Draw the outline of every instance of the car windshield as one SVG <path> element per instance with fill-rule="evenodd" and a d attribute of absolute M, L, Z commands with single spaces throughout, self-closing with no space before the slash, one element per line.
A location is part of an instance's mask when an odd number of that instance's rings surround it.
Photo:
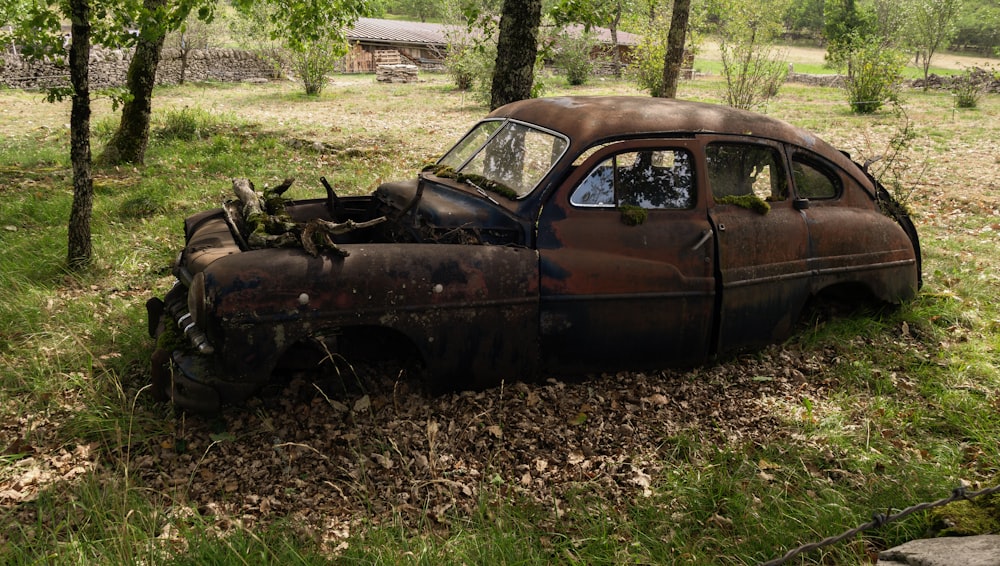
<path fill-rule="evenodd" d="M 492 191 L 511 198 L 518 198 L 529 194 L 545 176 L 567 148 L 568 142 L 563 136 L 522 123 L 508 120 L 486 120 L 478 124 L 439 161 L 439 166 L 451 168 L 474 186 Z"/>

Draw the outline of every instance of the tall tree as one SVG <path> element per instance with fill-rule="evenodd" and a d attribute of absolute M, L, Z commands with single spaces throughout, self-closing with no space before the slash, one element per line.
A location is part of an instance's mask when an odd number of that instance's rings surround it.
<path fill-rule="evenodd" d="M 932 57 L 940 48 L 945 47 L 956 34 L 958 16 L 962 6 L 961 0 L 916 0 L 913 9 L 912 18 L 910 24 L 907 28 L 910 43 L 917 53 L 921 63 L 924 78 L 925 90 L 927 87 L 927 80 Z"/>
<path fill-rule="evenodd" d="M 494 109 L 514 101 L 530 98 L 534 79 L 534 68 L 537 55 L 538 30 L 541 20 L 541 0 L 504 0 L 501 16 L 497 48 L 497 54 L 492 83 L 490 108 Z"/>
<path fill-rule="evenodd" d="M 93 203 L 93 183 L 91 172 L 89 66 L 91 24 L 91 8 L 89 0 L 69 0 L 68 7 L 71 24 L 71 42 L 69 55 L 71 84 L 73 89 L 71 111 L 71 146 L 70 150 L 73 173 L 73 199 L 68 227 L 68 265 L 71 270 L 80 270 L 92 262 L 91 222 Z"/>
<path fill-rule="evenodd" d="M 674 0 L 670 28 L 668 33 L 667 46 L 664 60 L 662 90 L 657 96 L 667 98 L 676 98 L 677 89 L 683 60 L 687 28 L 690 15 L 691 0 Z"/>
<path fill-rule="evenodd" d="M 29 59 L 67 61 L 61 22 L 68 21 L 72 24 L 68 58 L 70 73 L 70 85 L 51 88 L 48 92 L 48 101 L 62 100 L 69 95 L 71 99 L 70 134 L 70 156 L 73 173 L 73 197 L 68 224 L 67 263 L 69 269 L 75 271 L 85 268 L 92 260 L 91 220 L 94 194 L 91 170 L 89 62 L 92 36 L 107 37 L 109 28 L 99 25 L 98 13 L 105 13 L 111 8 L 101 0 L 70 0 L 58 3 L 38 2 L 20 2 L 16 0 L 0 9 L 8 28 L 0 32 L 20 49 L 21 54 Z"/>
<path fill-rule="evenodd" d="M 164 13 L 167 6 L 167 0 L 143 0 L 143 8 L 149 18 L 140 30 L 127 74 L 126 84 L 130 97 L 124 104 L 118 128 L 109 141 L 99 159 L 102 163 L 111 164 L 131 163 L 142 164 L 148 144 L 150 121 L 152 106 L 152 95 L 166 31 L 164 26 L 156 25 L 156 15 Z"/>
<path fill-rule="evenodd" d="M 133 11 L 121 10 L 119 16 L 123 29 L 138 25 L 138 34 L 134 41 L 134 50 L 127 74 L 126 85 L 129 95 L 124 104 L 118 128 L 106 146 L 103 154 L 98 159 L 104 164 L 143 163 L 148 143 L 153 91 L 157 71 L 166 34 L 181 27 L 199 1 L 203 1 L 198 11 L 199 18 L 208 21 L 213 16 L 214 0 L 142 0 L 140 6 Z"/>

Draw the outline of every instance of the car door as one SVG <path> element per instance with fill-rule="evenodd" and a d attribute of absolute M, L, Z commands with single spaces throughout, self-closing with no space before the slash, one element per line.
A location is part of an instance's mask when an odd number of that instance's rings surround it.
<path fill-rule="evenodd" d="M 713 236 L 705 211 L 706 197 L 697 190 L 696 145 L 690 140 L 631 142 L 604 147 L 579 164 L 546 203 L 539 217 L 537 239 L 540 261 L 540 333 L 544 366 L 551 371 L 595 371 L 625 367 L 637 368 L 701 362 L 708 355 L 712 328 L 715 289 Z"/>
<path fill-rule="evenodd" d="M 706 158 L 705 162 L 712 200 L 709 215 L 716 234 L 720 304 L 718 314 L 718 352 L 731 351 L 755 347 L 780 340 L 789 334 L 809 294 L 808 248 L 809 240 L 804 215 L 789 196 L 789 181 L 782 150 L 778 144 L 754 138 L 703 136 Z"/>

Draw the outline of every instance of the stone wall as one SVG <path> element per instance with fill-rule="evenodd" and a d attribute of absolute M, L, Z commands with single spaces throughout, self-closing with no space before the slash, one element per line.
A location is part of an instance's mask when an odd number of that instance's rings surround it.
<path fill-rule="evenodd" d="M 246 51 L 227 49 L 209 49 L 189 51 L 184 72 L 185 81 L 212 81 L 233 82 L 276 79 L 274 68 L 269 63 Z M 0 86 L 27 89 L 69 86 L 69 70 L 64 62 L 33 62 L 22 59 L 10 51 L 0 53 Z M 132 53 L 131 49 L 115 49 L 93 48 L 90 60 L 90 87 L 96 89 L 124 85 Z M 182 52 L 177 49 L 163 49 L 156 79 L 157 84 L 175 84 L 180 82 L 182 63 Z"/>

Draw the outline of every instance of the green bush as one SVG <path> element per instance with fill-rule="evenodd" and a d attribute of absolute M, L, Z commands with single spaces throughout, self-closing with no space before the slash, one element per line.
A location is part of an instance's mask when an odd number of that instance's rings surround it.
<path fill-rule="evenodd" d="M 973 68 L 971 69 L 965 69 L 963 73 L 955 78 L 952 84 L 951 91 L 956 100 L 956 106 L 959 108 L 977 108 L 979 101 L 986 92 L 989 84 L 994 78 L 994 74 L 982 69 Z"/>
<path fill-rule="evenodd" d="M 576 35 L 564 31 L 556 37 L 556 45 L 553 57 L 554 64 L 566 74 L 567 80 L 570 85 L 584 85 L 594 70 L 595 62 L 592 56 L 597 43 L 592 33 L 586 32 Z"/>
<path fill-rule="evenodd" d="M 849 104 L 853 112 L 860 114 L 870 114 L 878 111 L 888 102 L 897 101 L 899 88 L 902 80 L 901 72 L 905 64 L 905 58 L 898 50 L 883 45 L 877 38 L 860 39 L 853 43 L 853 48 L 847 55 L 848 73 L 844 87 L 847 92 Z"/>
<path fill-rule="evenodd" d="M 492 78 L 496 56 L 496 41 L 484 41 L 475 43 L 454 43 L 449 46 L 449 52 L 445 65 L 457 88 L 474 92 L 477 100 L 485 104 L 489 103 L 492 84 Z"/>
<path fill-rule="evenodd" d="M 639 45 L 635 47 L 633 62 L 630 68 L 630 74 L 639 86 L 654 96 L 658 96 L 663 90 L 663 70 L 666 51 L 666 32 L 656 30 L 664 30 L 669 29 L 669 19 L 658 15 L 656 20 L 643 35 Z"/>
<path fill-rule="evenodd" d="M 304 85 L 306 96 L 319 96 L 327 83 L 327 74 L 333 70 L 337 61 L 344 55 L 344 50 L 338 42 L 331 40 L 321 40 L 314 42 L 309 42 L 301 51 L 293 51 L 291 55 L 291 62 L 292 68 Z"/>

